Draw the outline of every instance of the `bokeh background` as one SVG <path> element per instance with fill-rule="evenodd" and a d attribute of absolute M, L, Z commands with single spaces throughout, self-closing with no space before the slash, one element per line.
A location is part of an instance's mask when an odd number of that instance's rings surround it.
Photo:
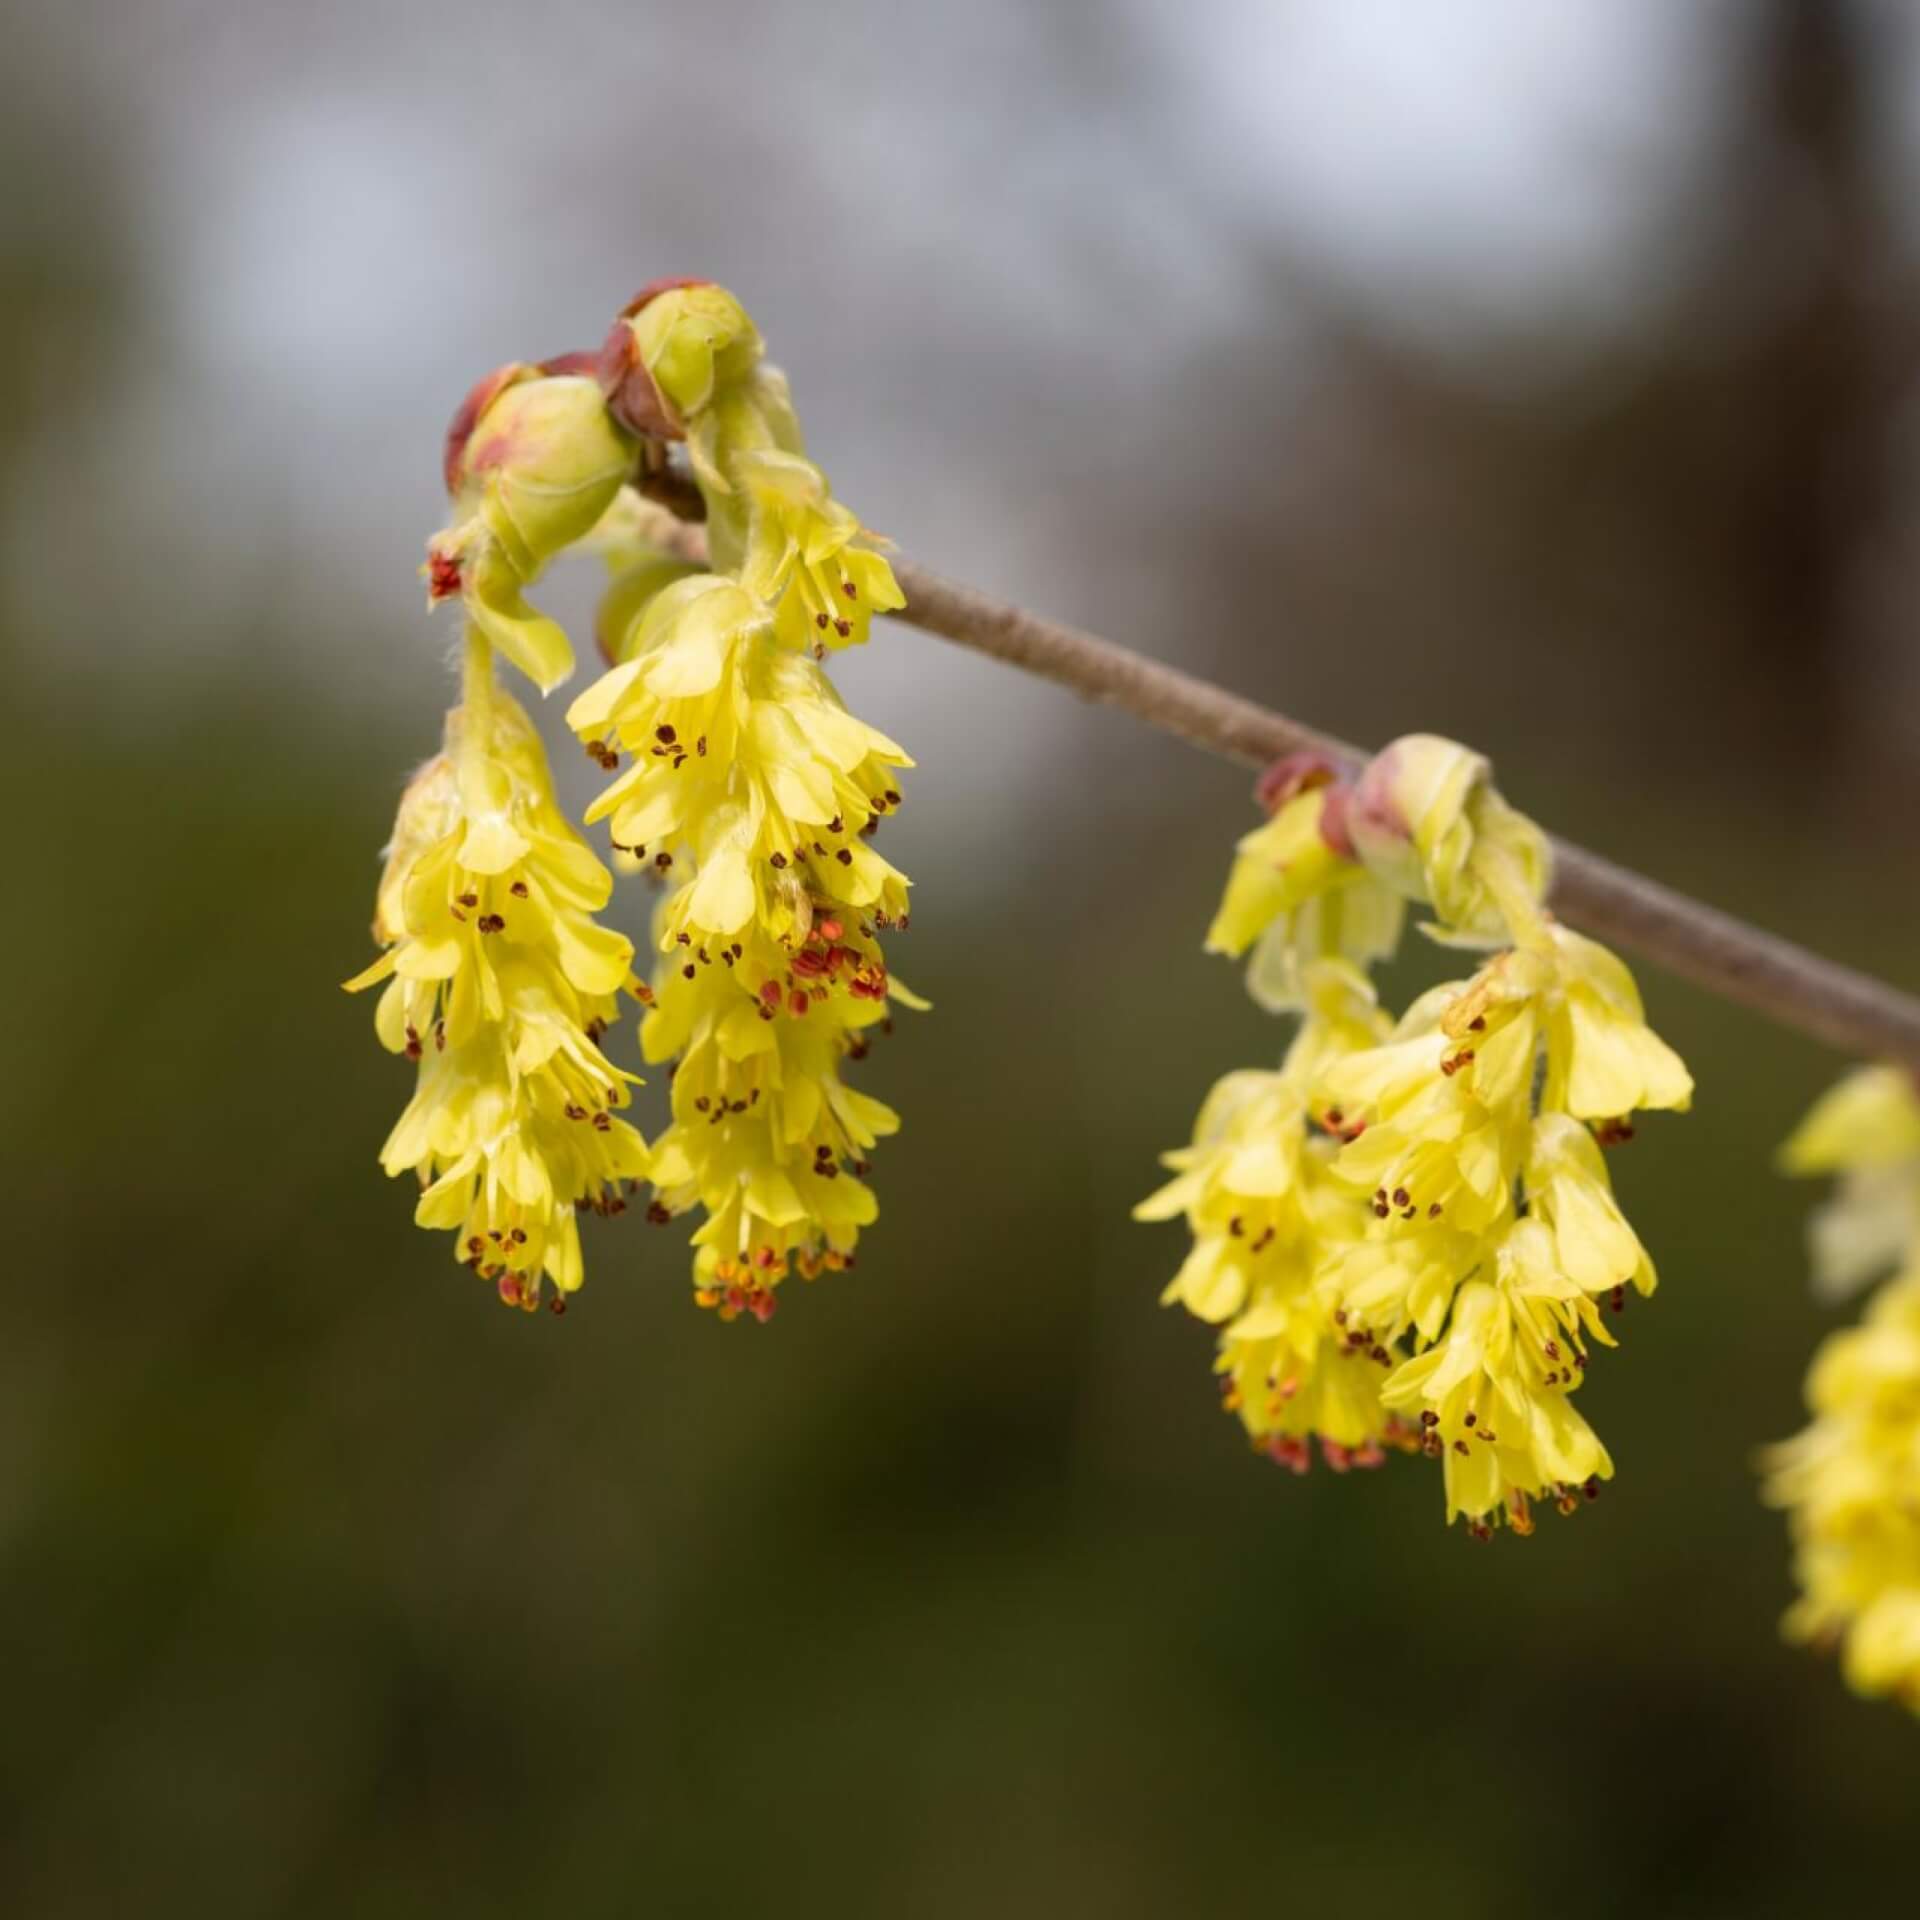
<path fill-rule="evenodd" d="M 1803 1285 L 1803 1193 L 1770 1176 L 1771 1148 L 1840 1062 L 1649 970 L 1653 1014 L 1698 1070 L 1697 1114 L 1651 1124 L 1615 1169 L 1665 1280 L 1583 1396 L 1620 1468 L 1594 1510 L 1484 1550 L 1448 1530 L 1425 1463 L 1296 1481 L 1252 1458 L 1215 1403 L 1206 1330 L 1156 1306 L 1182 1237 L 1126 1219 L 1214 1075 L 1283 1044 L 1198 938 L 1250 803 L 1243 774 L 902 627 L 837 669 L 852 703 L 920 756 L 891 848 L 920 886 L 900 970 L 938 1005 L 875 1054 L 865 1082 L 905 1110 L 860 1268 L 731 1328 L 687 1303 L 682 1233 L 623 1219 L 592 1233 L 589 1288 L 563 1322 L 500 1311 L 373 1164 L 406 1080 L 337 983 L 364 963 L 372 881 L 403 771 L 433 746 L 451 678 L 416 577 L 446 414 L 479 371 L 589 342 L 642 280 L 700 272 L 736 287 L 765 326 L 839 490 L 915 555 L 1365 741 L 1428 726 L 1491 750 L 1513 797 L 1573 836 L 1858 964 L 1920 978 L 1920 651 L 1912 639 L 1920 549 L 1920 13 L 1896 4 L 1310 0 L 413 4 L 368 0 L 11 0 L 0 72 L 0 574 L 7 890 L 4 1182 L 12 1309 L 0 1347 L 0 1909 L 23 1915 L 1374 1913 L 1763 1915 L 1837 1911 L 1910 1885 L 1920 1729 L 1775 1638 L 1788 1587 L 1782 1525 L 1754 1500 L 1752 1449 L 1790 1430 L 1821 1313 Z M 1441 955 L 1412 954 L 1394 993 L 1440 976 Z"/>

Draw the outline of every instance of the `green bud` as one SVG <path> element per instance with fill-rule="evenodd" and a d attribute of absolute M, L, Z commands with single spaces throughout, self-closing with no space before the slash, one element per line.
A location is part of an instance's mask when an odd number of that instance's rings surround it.
<path fill-rule="evenodd" d="M 519 368 L 484 401 L 458 455 L 449 450 L 448 471 L 457 500 L 477 512 L 522 579 L 531 578 L 545 561 L 592 530 L 635 468 L 635 443 L 612 417 L 596 380 L 577 373 L 550 375 Z"/>

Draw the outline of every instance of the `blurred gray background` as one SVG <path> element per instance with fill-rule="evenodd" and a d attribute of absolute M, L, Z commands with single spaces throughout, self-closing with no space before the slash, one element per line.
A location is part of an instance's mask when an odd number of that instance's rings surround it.
<path fill-rule="evenodd" d="M 3 791 L 17 886 L 1 1138 L 18 1308 L 0 1345 L 0 1611 L 14 1652 L 0 1738 L 0 1902 L 17 1914 L 596 1913 L 1157 1914 L 1313 1903 L 1447 1915 L 1838 1912 L 1909 1875 L 1920 1730 L 1776 1643 L 1785 1539 L 1752 1496 L 1751 1449 L 1791 1429 L 1818 1315 L 1802 1285 L 1803 1193 L 1768 1176 L 1771 1147 L 1839 1062 L 1646 971 L 1653 1016 L 1697 1068 L 1699 1111 L 1649 1127 L 1616 1172 L 1665 1280 L 1588 1390 L 1620 1477 L 1591 1514 L 1485 1551 L 1450 1533 L 1424 1463 L 1298 1482 L 1252 1460 L 1214 1401 L 1206 1331 L 1155 1306 L 1181 1240 L 1125 1219 L 1215 1075 L 1283 1044 L 1198 939 L 1250 806 L 1242 774 L 901 627 L 835 669 L 848 700 L 920 758 L 890 850 L 919 883 L 899 970 L 934 1001 L 862 1070 L 905 1114 L 858 1271 L 793 1297 L 773 1325 L 721 1327 L 686 1302 L 684 1235 L 623 1220 L 591 1236 L 589 1288 L 563 1324 L 500 1312 L 372 1161 L 406 1086 L 337 982 L 361 966 L 378 849 L 406 766 L 432 748 L 451 680 L 414 571 L 439 513 L 439 435 L 467 383 L 496 363 L 589 344 L 640 282 L 684 272 L 726 281 L 762 322 L 838 491 L 914 556 L 1368 742 L 1431 727 L 1491 751 L 1512 796 L 1562 830 L 1794 936 L 1912 983 L 1917 965 L 1920 11 L 1809 0 L 1281 0 L 900 6 L 14 0 L 0 77 L 0 639 L 8 664 Z M 586 570 L 546 594 L 581 633 Z M 1394 992 L 1440 977 L 1441 955 L 1410 953 Z M 546 714 L 571 795 L 593 783 Z"/>

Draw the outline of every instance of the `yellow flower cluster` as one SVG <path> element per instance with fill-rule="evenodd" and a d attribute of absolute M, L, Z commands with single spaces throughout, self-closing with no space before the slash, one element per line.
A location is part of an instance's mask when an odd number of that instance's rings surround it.
<path fill-rule="evenodd" d="M 449 429 L 444 468 L 453 516 L 428 544 L 429 604 L 458 599 L 467 620 L 462 704 L 448 717 L 446 748 L 407 788 L 379 893 L 375 937 L 387 952 L 349 988 L 387 982 L 375 1023 L 383 1043 L 419 1062 L 419 1088 L 385 1147 L 383 1165 L 421 1180 L 420 1225 L 456 1229 L 460 1254 L 516 1305 L 536 1306 L 550 1278 L 556 1307 L 582 1279 L 576 1210 L 618 1211 L 640 1179 L 652 1179 L 656 1220 L 700 1204 L 709 1216 L 695 1235 L 695 1298 L 727 1317 L 769 1317 L 782 1278 L 851 1265 L 859 1230 L 875 1217 L 866 1156 L 898 1117 L 844 1080 L 895 1002 L 923 1005 L 891 979 L 879 936 L 907 923 L 907 881 L 870 844 L 895 807 L 905 752 L 849 714 L 819 664 L 829 650 L 866 639 L 873 616 L 904 604 L 887 561 L 806 455 L 785 385 L 739 303 L 708 283 L 662 282 L 635 298 L 597 353 L 502 368 L 474 386 Z M 596 924 L 613 879 L 559 810 L 538 734 L 495 682 L 496 653 L 548 692 L 574 669 L 568 636 L 525 598 L 547 563 L 568 548 L 601 552 L 614 567 L 597 626 L 610 670 L 574 704 L 568 719 L 608 771 L 631 759 L 588 816 L 611 821 L 617 861 L 668 883 L 654 923 L 662 958 L 651 988 L 632 977 L 632 943 Z M 642 1051 L 673 1066 L 673 1123 L 653 1150 L 619 1114 L 637 1077 L 611 1065 L 600 1045 L 623 988 L 647 1006 Z M 697 572 L 650 545 L 640 492 L 682 440 L 705 503 L 711 572 Z"/>
<path fill-rule="evenodd" d="M 1448 1512 L 1483 1537 L 1498 1518 L 1527 1533 L 1538 1498 L 1569 1511 L 1613 1472 L 1609 1456 L 1570 1398 L 1585 1376 L 1589 1343 L 1614 1344 L 1602 1312 L 1654 1287 L 1653 1265 L 1617 1205 L 1600 1148 L 1631 1137 L 1634 1111 L 1687 1106 L 1692 1082 L 1677 1056 L 1647 1027 L 1632 976 L 1607 950 L 1558 925 L 1542 906 L 1550 869 L 1545 837 L 1493 789 L 1486 761 L 1451 742 L 1415 735 L 1389 746 L 1351 782 L 1313 756 L 1282 762 L 1261 786 L 1272 818 L 1242 841 L 1208 947 L 1253 956 L 1248 985 L 1265 1006 L 1302 1011 L 1301 1030 L 1278 1073 L 1229 1074 L 1206 1103 L 1193 1146 L 1168 1158 L 1180 1177 L 1137 1211 L 1145 1219 L 1185 1214 L 1196 1245 L 1164 1297 L 1223 1327 L 1217 1370 L 1254 1444 L 1301 1472 L 1313 1438 L 1334 1467 L 1378 1464 L 1389 1445 L 1443 1460 Z M 1471 978 L 1430 989 L 1393 1025 L 1375 1010 L 1363 967 L 1392 949 L 1403 897 L 1427 902 L 1438 917 L 1426 930 L 1446 944 L 1497 948 Z"/>
<path fill-rule="evenodd" d="M 1858 1070 L 1823 1097 L 1782 1151 L 1787 1171 L 1841 1176 L 1837 1195 L 1816 1219 L 1813 1237 L 1816 1281 L 1831 1298 L 1893 1268 L 1867 1306 L 1861 1325 L 1829 1336 L 1816 1355 L 1806 1387 L 1812 1423 L 1767 1454 L 1767 1497 L 1788 1510 L 1801 1596 L 1784 1621 L 1792 1638 L 1841 1649 L 1845 1678 L 1861 1694 L 1890 1696 L 1920 1713 L 1920 1093 L 1910 1073 L 1890 1066 Z"/>
<path fill-rule="evenodd" d="M 466 698 L 448 717 L 445 751 L 418 772 L 403 797 L 379 893 L 374 934 L 387 951 L 348 988 L 385 983 L 375 1026 L 383 1045 L 418 1062 L 418 1087 L 381 1153 L 388 1175 L 414 1172 L 424 1189 L 414 1217 L 424 1227 L 456 1230 L 458 1257 L 496 1284 L 504 1301 L 532 1310 L 550 1278 L 556 1311 L 583 1279 L 576 1211 L 621 1211 L 627 1190 L 648 1172 L 646 1144 L 620 1115 L 633 1077 L 612 1066 L 598 1045 L 630 975 L 632 944 L 594 921 L 611 892 L 611 878 L 555 802 L 544 752 L 525 713 L 494 685 L 484 636 L 470 635 Z"/>
<path fill-rule="evenodd" d="M 641 1040 L 649 1061 L 672 1060 L 672 1124 L 654 1151 L 655 1218 L 702 1206 L 694 1267 L 696 1299 L 727 1317 L 769 1317 L 782 1279 L 851 1265 L 859 1231 L 877 1212 L 864 1176 L 874 1142 L 898 1128 L 897 1115 L 844 1080 L 894 1000 L 919 1005 L 890 975 L 880 936 L 908 923 L 907 880 L 870 843 L 901 800 L 897 776 L 911 762 L 899 746 L 849 713 L 818 662 L 828 649 L 865 639 L 873 616 L 904 604 L 887 563 L 805 455 L 783 378 L 765 363 L 759 334 L 733 297 L 707 284 L 652 289 L 618 324 L 602 355 L 616 407 L 639 425 L 684 436 L 707 509 L 710 573 L 661 568 L 641 548 L 612 585 L 599 627 L 610 670 L 572 704 L 567 720 L 603 767 L 624 767 L 587 816 L 609 820 L 615 849 L 668 884 L 654 927 L 661 956 Z"/>

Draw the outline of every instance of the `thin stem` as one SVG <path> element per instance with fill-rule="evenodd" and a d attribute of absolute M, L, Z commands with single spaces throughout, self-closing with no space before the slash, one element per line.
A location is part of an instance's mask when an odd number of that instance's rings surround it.
<path fill-rule="evenodd" d="M 1550 904 L 1564 920 L 1727 999 L 1855 1057 L 1896 1061 L 1920 1070 L 1920 1000 L 1864 973 L 1825 958 L 1558 838 Z M 1293 750 L 1314 749 L 1357 767 L 1367 756 L 1364 750 L 1100 637 L 1042 617 L 908 562 L 895 561 L 895 572 L 909 603 L 898 619 L 1070 689 L 1091 701 L 1116 706 L 1203 749 L 1258 769 Z M 661 507 L 646 509 L 647 532 L 662 548 L 698 563 L 706 557 L 702 531 Z"/>
<path fill-rule="evenodd" d="M 495 684 L 492 645 L 477 625 L 470 622 L 466 628 L 462 661 L 462 704 L 458 772 L 465 804 L 471 813 L 484 805 L 485 784 L 483 774 L 492 739 Z"/>
<path fill-rule="evenodd" d="M 1515 946 L 1551 950 L 1552 944 L 1548 918 L 1537 901 L 1516 858 L 1503 847 L 1480 840 L 1474 847 L 1469 859 L 1506 921 L 1509 935 Z"/>

